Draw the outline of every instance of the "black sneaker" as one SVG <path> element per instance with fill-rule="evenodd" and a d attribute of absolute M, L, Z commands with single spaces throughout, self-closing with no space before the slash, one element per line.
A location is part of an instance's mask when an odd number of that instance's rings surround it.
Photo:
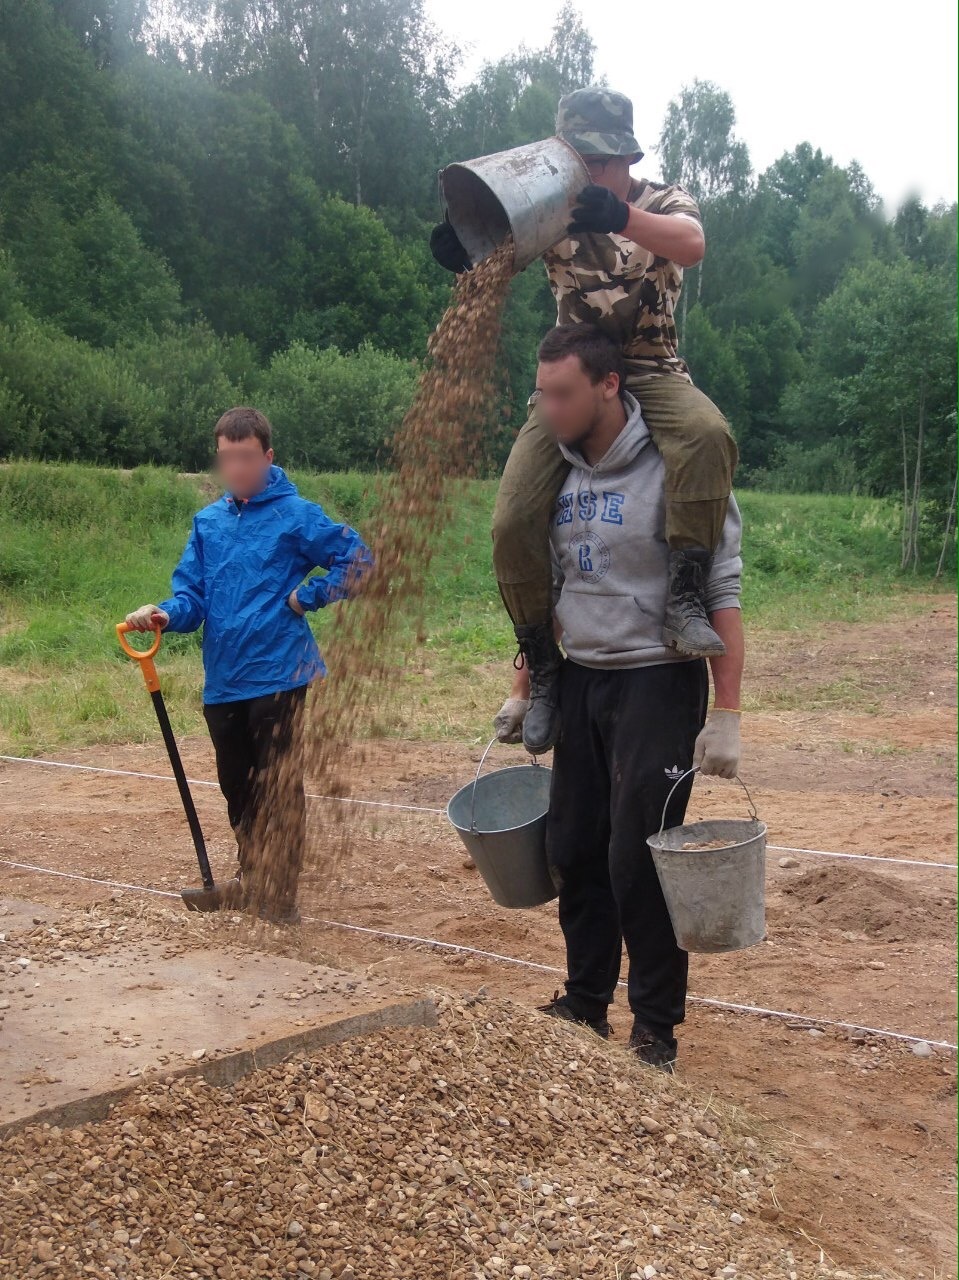
<path fill-rule="evenodd" d="M 592 1019 L 578 1015 L 571 1007 L 567 996 L 560 996 L 557 990 L 552 1000 L 548 1004 L 538 1007 L 538 1011 L 549 1017 L 587 1027 L 602 1039 L 606 1040 L 610 1038 L 611 1032 L 611 1027 L 605 1015 L 598 1018 Z"/>
<path fill-rule="evenodd" d="M 677 1041 L 672 1037 L 668 1040 L 663 1039 L 639 1023 L 634 1023 L 628 1046 L 645 1065 L 670 1073 L 673 1072 L 677 1056 Z"/>

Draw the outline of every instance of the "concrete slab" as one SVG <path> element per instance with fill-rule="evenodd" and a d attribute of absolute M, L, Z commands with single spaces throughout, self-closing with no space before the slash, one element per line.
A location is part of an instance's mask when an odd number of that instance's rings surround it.
<path fill-rule="evenodd" d="M 30 947 L 23 930 L 56 927 L 63 914 L 48 906 L 0 899 L 0 1079 L 0 1136 L 39 1120 L 68 1126 L 104 1116 L 114 1102 L 145 1077 L 196 1074 L 223 1085 L 258 1067 L 271 1065 L 287 1056 L 386 1026 L 435 1024 L 435 1010 L 429 998 L 397 998 L 387 978 L 369 978 L 262 952 L 212 949 L 122 933 L 95 950 L 85 939 L 77 950 L 65 940 L 63 948 Z"/>

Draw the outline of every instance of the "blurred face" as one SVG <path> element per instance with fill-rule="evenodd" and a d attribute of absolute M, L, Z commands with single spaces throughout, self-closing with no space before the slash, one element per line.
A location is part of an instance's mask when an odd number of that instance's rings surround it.
<path fill-rule="evenodd" d="M 581 158 L 589 173 L 591 184 L 605 187 L 621 197 L 628 188 L 630 177 L 629 173 L 631 157 L 600 155 L 582 155 Z"/>
<path fill-rule="evenodd" d="M 562 443 L 569 447 L 574 447 L 582 443 L 605 418 L 611 405 L 619 396 L 619 376 L 612 373 L 598 383 L 593 383 L 577 355 L 571 354 L 556 362 L 542 362 L 538 365 L 536 386 L 540 393 L 538 404 L 552 433 Z"/>
<path fill-rule="evenodd" d="M 254 436 L 240 440 L 232 441 L 222 436 L 217 440 L 216 466 L 226 488 L 233 496 L 242 499 L 249 498 L 262 491 L 267 482 L 274 455 L 272 449 L 264 450 L 259 440 Z"/>

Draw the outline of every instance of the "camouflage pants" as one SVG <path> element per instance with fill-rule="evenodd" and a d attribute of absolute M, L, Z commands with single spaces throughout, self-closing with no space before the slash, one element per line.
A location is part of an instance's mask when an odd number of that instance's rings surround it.
<path fill-rule="evenodd" d="M 677 375 L 628 375 L 625 387 L 639 400 L 645 421 L 665 464 L 666 536 L 672 550 L 701 546 L 714 551 L 721 534 L 739 452 L 723 414 L 701 391 Z M 493 520 L 493 559 L 502 599 L 514 624 L 548 623 L 553 608 L 548 527 L 556 498 L 570 468 L 534 405 L 512 448 L 499 486 Z"/>

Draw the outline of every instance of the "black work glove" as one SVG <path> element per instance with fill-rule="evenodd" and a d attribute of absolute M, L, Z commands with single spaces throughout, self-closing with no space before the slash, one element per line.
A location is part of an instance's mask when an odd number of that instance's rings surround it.
<path fill-rule="evenodd" d="M 572 213 L 573 220 L 568 227 L 568 232 L 572 234 L 583 232 L 592 233 L 619 233 L 623 231 L 629 219 L 629 204 L 615 196 L 613 192 L 602 186 L 592 184 L 585 187 L 576 198 L 576 203 Z"/>
<path fill-rule="evenodd" d="M 472 264 L 447 215 L 446 219 L 434 227 L 430 236 L 430 250 L 435 260 L 445 269 L 458 274 L 468 271 L 472 268 Z"/>

